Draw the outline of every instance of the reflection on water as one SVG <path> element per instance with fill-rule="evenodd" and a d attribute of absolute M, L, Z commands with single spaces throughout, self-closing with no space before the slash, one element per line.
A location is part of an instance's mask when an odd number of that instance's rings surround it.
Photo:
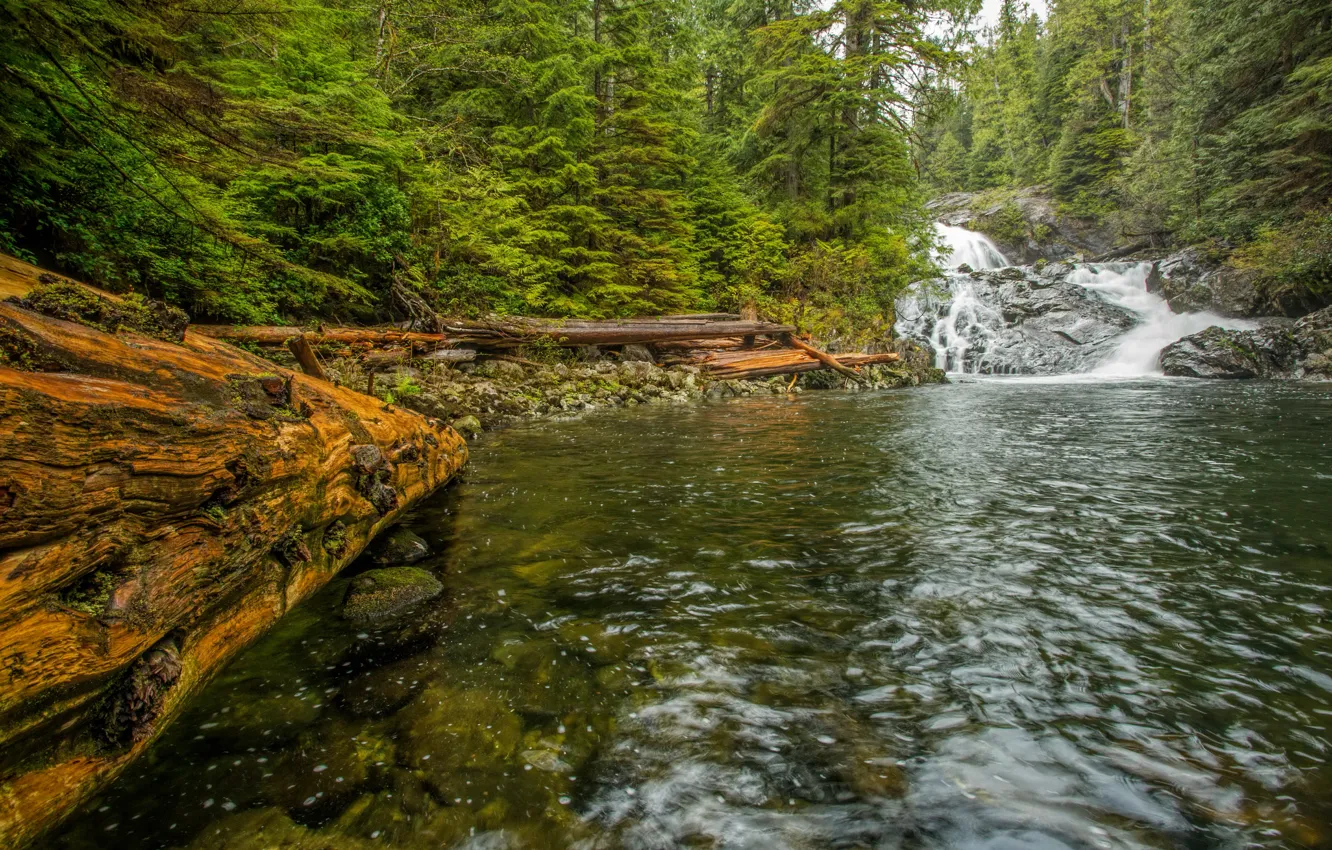
<path fill-rule="evenodd" d="M 518 428 L 487 438 L 463 484 L 411 519 L 440 554 L 426 565 L 445 573 L 447 596 L 395 626 L 363 631 L 336 617 L 343 578 L 233 665 L 133 770 L 53 843 L 55 847 L 546 848 L 1047 848 L 1328 846 L 1332 832 L 1332 701 L 1332 460 L 1329 388 L 1160 382 L 1112 384 L 984 383 L 898 393 L 644 409 Z"/>

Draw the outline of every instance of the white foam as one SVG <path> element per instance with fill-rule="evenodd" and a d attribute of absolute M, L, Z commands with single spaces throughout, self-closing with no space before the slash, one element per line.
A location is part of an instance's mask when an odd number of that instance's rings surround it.
<path fill-rule="evenodd" d="M 1147 290 L 1147 279 L 1151 271 L 1152 263 L 1138 263 L 1133 265 L 1079 266 L 1068 277 L 1069 282 L 1091 290 L 1107 301 L 1135 313 L 1140 322 L 1124 334 L 1114 352 L 1090 374 L 1102 377 L 1141 377 L 1161 374 L 1160 353 L 1168 345 L 1184 337 L 1214 326 L 1244 331 L 1256 327 L 1254 323 L 1220 316 L 1209 312 L 1174 313 L 1164 298 Z"/>
<path fill-rule="evenodd" d="M 974 270 L 998 269 L 1009 265 L 1008 260 L 991 240 L 981 234 L 959 227 L 936 223 L 936 230 L 943 244 L 943 248 L 936 259 L 947 269 L 955 269 L 964 263 Z"/>

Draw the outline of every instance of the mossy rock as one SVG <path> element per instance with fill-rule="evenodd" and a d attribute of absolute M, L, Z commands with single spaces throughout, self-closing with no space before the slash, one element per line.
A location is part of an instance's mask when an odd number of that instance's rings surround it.
<path fill-rule="evenodd" d="M 344 603 L 343 615 L 356 622 L 371 623 L 390 618 L 418 603 L 436 596 L 442 591 L 443 587 L 439 580 L 429 572 L 415 567 L 394 567 L 372 570 L 357 576 L 350 583 Z"/>
<path fill-rule="evenodd" d="M 451 423 L 453 428 L 465 437 L 470 439 L 480 435 L 482 431 L 482 424 L 478 418 L 474 415 L 466 415 L 455 420 Z"/>
<path fill-rule="evenodd" d="M 376 548 L 373 560 L 381 566 L 402 566 L 414 564 L 430 555 L 429 545 L 418 535 L 406 528 L 397 528 L 388 534 Z"/>

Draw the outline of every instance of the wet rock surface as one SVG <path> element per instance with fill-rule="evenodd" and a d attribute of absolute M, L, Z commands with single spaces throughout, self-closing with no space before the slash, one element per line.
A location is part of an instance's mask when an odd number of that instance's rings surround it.
<path fill-rule="evenodd" d="M 992 239 L 1010 260 L 1025 264 L 1045 260 L 1060 260 L 1080 256 L 1091 258 L 1112 251 L 1121 241 L 1113 229 L 1100 221 L 1066 214 L 1045 188 L 1037 186 L 1006 193 L 951 193 L 932 199 L 926 207 L 933 217 L 946 224 L 963 227 L 983 233 Z"/>
<path fill-rule="evenodd" d="M 1184 338 L 1166 347 L 1161 353 L 1161 367 L 1169 376 L 1228 379 L 1260 378 L 1283 379 L 1332 379 L 1332 308 L 1326 308 L 1294 322 L 1273 322 L 1254 330 L 1238 331 L 1212 327 Z"/>
<path fill-rule="evenodd" d="M 1156 271 L 1149 279 L 1149 290 L 1159 293 L 1176 313 L 1205 311 L 1228 317 L 1250 318 L 1272 312 L 1258 291 L 1252 274 L 1209 260 L 1197 249 L 1189 248 L 1156 263 Z"/>
<path fill-rule="evenodd" d="M 1229 379 L 1290 377 L 1295 367 L 1296 350 L 1288 331 L 1276 328 L 1265 328 L 1254 331 L 1237 331 L 1211 327 L 1169 345 L 1161 354 L 1161 364 L 1166 376 Z"/>
<path fill-rule="evenodd" d="M 1138 322 L 1133 312 L 1108 302 L 1090 290 L 1069 280 L 1074 267 L 1063 262 L 1041 267 L 1010 267 L 996 271 L 949 275 L 941 280 L 918 286 L 919 294 L 898 302 L 898 332 L 927 346 L 938 348 L 943 325 L 968 341 L 965 348 L 957 347 L 949 354 L 948 370 L 988 374 L 1053 374 L 1084 371 L 1105 358 L 1114 349 L 1120 336 Z"/>
<path fill-rule="evenodd" d="M 430 554 L 429 546 L 420 536 L 408 529 L 400 527 L 391 531 L 374 546 L 373 561 L 380 566 L 402 566 L 414 564 L 424 559 Z"/>
<path fill-rule="evenodd" d="M 414 567 L 392 567 L 371 570 L 356 576 L 349 585 L 343 608 L 343 615 L 354 622 L 376 623 L 390 618 L 423 601 L 437 596 L 444 588 L 439 580 L 426 570 Z"/>

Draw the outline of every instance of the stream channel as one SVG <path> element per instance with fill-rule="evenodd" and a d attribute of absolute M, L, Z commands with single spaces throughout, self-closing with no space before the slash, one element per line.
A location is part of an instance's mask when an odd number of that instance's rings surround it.
<path fill-rule="evenodd" d="M 407 523 L 430 542 L 446 594 L 396 624 L 360 629 L 339 616 L 345 575 L 238 658 L 126 774 L 47 843 L 61 850 L 168 848 L 359 850 L 370 848 L 1166 848 L 1327 847 L 1332 840 L 1332 500 L 1332 385 L 1079 377 L 1074 379 L 965 378 L 950 385 L 876 394 L 827 393 L 602 412 L 571 421 L 531 423 L 483 437 L 464 481 L 419 509 Z"/>

